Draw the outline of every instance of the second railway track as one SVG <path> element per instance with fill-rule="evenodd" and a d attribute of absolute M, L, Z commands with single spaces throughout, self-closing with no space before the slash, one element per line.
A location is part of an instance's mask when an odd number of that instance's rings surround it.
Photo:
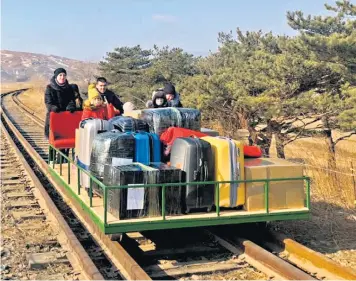
<path fill-rule="evenodd" d="M 1 143 L 1 194 L 2 236 L 3 246 L 1 249 L 2 267 L 1 274 L 1 279 L 71 279 L 75 280 L 82 277 L 80 272 L 76 272 L 67 256 L 70 250 L 62 247 L 57 238 L 59 231 L 51 220 L 46 214 L 42 204 L 40 204 L 41 199 L 36 193 L 35 186 L 25 166 L 21 162 L 14 148 L 6 137 L 6 133 L 2 130 Z"/>

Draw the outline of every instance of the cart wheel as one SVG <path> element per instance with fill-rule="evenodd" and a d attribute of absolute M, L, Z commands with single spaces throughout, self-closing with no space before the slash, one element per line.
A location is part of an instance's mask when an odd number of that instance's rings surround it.
<path fill-rule="evenodd" d="M 123 234 L 121 233 L 117 233 L 115 234 L 110 234 L 108 235 L 111 241 L 115 241 L 122 242 L 123 236 Z"/>
<path fill-rule="evenodd" d="M 212 208 L 213 207 L 207 207 L 207 212 L 211 212 Z"/>

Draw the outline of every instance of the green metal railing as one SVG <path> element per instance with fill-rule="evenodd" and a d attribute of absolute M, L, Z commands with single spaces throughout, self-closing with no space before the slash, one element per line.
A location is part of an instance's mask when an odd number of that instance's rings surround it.
<path fill-rule="evenodd" d="M 218 218 L 220 215 L 220 184 L 245 183 L 264 183 L 264 200 L 265 214 L 270 214 L 270 209 L 269 194 L 270 182 L 294 181 L 301 180 L 306 181 L 306 200 L 305 207 L 310 211 L 310 177 L 281 178 L 269 179 L 241 180 L 231 181 L 217 181 L 173 183 L 147 184 L 143 184 L 119 186 L 107 186 L 95 177 L 88 171 L 77 165 L 73 159 L 71 159 L 50 144 L 49 149 L 49 157 L 48 164 L 50 165 L 52 160 L 52 168 L 55 169 L 55 153 L 59 154 L 60 176 L 62 176 L 62 163 L 64 157 L 68 162 L 68 168 L 67 183 L 70 184 L 71 175 L 70 177 L 71 170 L 70 165 L 75 165 L 77 172 L 77 189 L 76 194 L 80 195 L 81 191 L 80 172 L 86 174 L 89 178 L 89 207 L 93 208 L 93 192 L 92 187 L 94 181 L 103 191 L 104 221 L 102 222 L 104 227 L 108 226 L 107 218 L 108 208 L 108 194 L 109 190 L 135 188 L 161 188 L 161 213 L 162 221 L 166 221 L 166 191 L 167 187 L 180 187 L 190 185 L 214 185 L 215 191 L 215 204 L 216 208 L 215 213 Z M 81 200 L 78 196 L 77 200 Z"/>

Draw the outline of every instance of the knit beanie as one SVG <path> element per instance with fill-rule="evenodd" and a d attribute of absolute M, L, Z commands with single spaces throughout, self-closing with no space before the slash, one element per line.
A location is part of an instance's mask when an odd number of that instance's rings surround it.
<path fill-rule="evenodd" d="M 171 94 L 175 96 L 176 95 L 175 88 L 171 83 L 166 83 L 163 90 L 165 94 Z"/>

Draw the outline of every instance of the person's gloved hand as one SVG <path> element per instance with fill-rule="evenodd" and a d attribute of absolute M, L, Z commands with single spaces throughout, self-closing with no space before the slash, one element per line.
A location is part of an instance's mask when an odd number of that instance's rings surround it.
<path fill-rule="evenodd" d="M 119 110 L 115 108 L 114 109 L 115 115 L 117 116 L 121 115 L 121 114 L 120 110 Z"/>
<path fill-rule="evenodd" d="M 70 105 L 72 104 L 68 105 L 66 108 L 66 111 L 70 111 L 72 114 L 76 109 L 75 105 Z"/>
<path fill-rule="evenodd" d="M 146 108 L 153 108 L 153 101 L 152 100 L 148 100 L 146 103 Z"/>
<path fill-rule="evenodd" d="M 56 106 L 51 106 L 51 112 L 55 112 L 56 113 L 60 112 L 59 108 Z"/>

